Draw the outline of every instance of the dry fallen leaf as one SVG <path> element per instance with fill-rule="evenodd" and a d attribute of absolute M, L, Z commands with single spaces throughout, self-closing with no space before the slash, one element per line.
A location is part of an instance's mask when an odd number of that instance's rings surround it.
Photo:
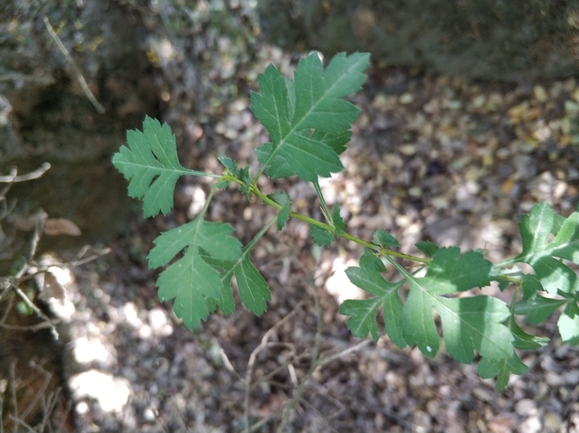
<path fill-rule="evenodd" d="M 62 218 L 50 218 L 46 220 L 44 227 L 44 234 L 51 236 L 66 235 L 73 236 L 79 236 L 81 232 L 78 226 L 70 220 Z"/>

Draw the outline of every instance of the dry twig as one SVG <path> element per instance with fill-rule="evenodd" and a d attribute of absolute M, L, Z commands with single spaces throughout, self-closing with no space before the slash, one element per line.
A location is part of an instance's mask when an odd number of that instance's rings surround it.
<path fill-rule="evenodd" d="M 271 327 L 263 336 L 259 346 L 251 353 L 248 363 L 245 381 L 246 386 L 246 390 L 244 402 L 244 407 L 246 426 L 246 430 L 248 433 L 252 431 L 250 419 L 250 398 L 252 386 L 251 385 L 254 367 L 257 356 L 259 353 L 269 347 L 268 341 L 270 336 L 281 326 L 294 316 L 298 310 L 302 305 L 301 301 L 291 312 Z"/>
<path fill-rule="evenodd" d="M 69 63 L 76 78 L 86 96 L 99 114 L 105 113 L 105 109 L 98 101 L 88 86 L 84 77 L 73 59 L 67 49 L 59 38 L 50 22 L 45 15 L 43 19 L 47 30 L 55 42 L 61 52 L 65 57 Z"/>

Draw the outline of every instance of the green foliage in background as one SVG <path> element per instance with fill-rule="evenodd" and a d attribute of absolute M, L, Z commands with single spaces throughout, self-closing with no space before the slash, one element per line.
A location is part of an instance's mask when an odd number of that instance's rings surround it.
<path fill-rule="evenodd" d="M 545 203 L 535 205 L 519 222 L 523 250 L 517 256 L 495 264 L 486 259 L 482 251 L 461 252 L 458 247 L 440 248 L 432 242 L 419 242 L 416 246 L 425 256 L 415 256 L 398 252 L 399 242 L 384 230 L 377 230 L 369 242 L 348 233 L 337 204 L 329 210 L 318 182 L 319 177 L 327 177 L 343 169 L 340 157 L 351 137 L 350 128 L 360 110 L 344 99 L 360 89 L 365 79 L 364 72 L 369 63 L 369 54 L 336 55 L 325 69 L 317 55 L 310 55 L 299 63 L 293 80 L 283 76 L 274 66 L 269 66 L 259 79 L 260 93 L 251 94 L 252 111 L 270 134 L 271 140 L 255 149 L 260 166 L 254 174 L 227 157 L 218 158 L 225 169 L 221 174 L 199 172 L 183 168 L 177 158 L 175 138 L 167 125 L 146 117 L 142 131 L 127 131 L 127 142 L 113 158 L 114 165 L 129 181 L 129 195 L 142 199 L 145 217 L 171 211 L 176 180 L 182 175 L 205 176 L 216 179 L 204 207 L 195 220 L 159 235 L 149 256 L 149 268 L 167 266 L 157 281 L 161 301 L 174 300 L 174 313 L 193 331 L 218 308 L 226 315 L 235 310 L 231 281 L 234 275 L 241 303 L 258 316 L 264 312 L 271 297 L 267 283 L 251 261 L 251 250 L 274 223 L 280 231 L 290 217 L 308 223 L 313 241 L 320 245 L 330 245 L 340 237 L 359 244 L 366 248 L 358 266 L 345 271 L 351 282 L 369 294 L 367 299 L 347 300 L 340 305 L 340 313 L 348 316 L 347 326 L 355 337 L 379 339 L 385 333 L 398 347 L 417 346 L 425 356 L 432 358 L 439 352 L 441 333 L 447 351 L 460 363 L 470 363 L 479 354 L 478 371 L 482 378 L 497 377 L 496 388 L 503 391 L 511 373 L 522 374 L 527 370 L 516 351 L 543 347 L 548 340 L 525 333 L 515 321 L 515 315 L 524 316 L 529 324 L 539 324 L 562 308 L 558 324 L 562 340 L 570 344 L 579 344 L 579 280 L 569 264 L 579 264 L 579 212 L 566 217 L 558 215 Z M 214 194 L 232 183 L 237 184 L 250 201 L 254 196 L 278 210 L 278 216 L 270 222 L 245 247 L 232 235 L 234 230 L 229 224 L 205 221 L 205 214 Z M 291 198 L 284 190 L 266 196 L 259 188 L 257 180 L 265 174 L 274 179 L 295 176 L 313 184 L 326 221 L 319 221 L 291 211 Z M 500 288 L 515 286 L 514 296 L 509 304 L 495 297 L 482 295 L 480 289 L 496 281 Z M 389 265 L 402 277 L 392 282 L 383 278 Z M 529 264 L 534 273 L 523 273 L 516 263 Z M 383 317 L 385 326 L 382 330 L 377 321 L 379 312 Z M 412 267 L 402 267 L 400 258 L 413 263 Z"/>

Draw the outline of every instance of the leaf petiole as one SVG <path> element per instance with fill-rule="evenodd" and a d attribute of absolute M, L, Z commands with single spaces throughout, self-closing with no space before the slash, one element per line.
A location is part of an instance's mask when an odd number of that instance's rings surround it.
<path fill-rule="evenodd" d="M 323 214 L 327 221 L 329 223 L 333 225 L 333 222 L 331 217 L 331 213 L 327 205 L 319 184 L 319 180 L 318 182 L 317 180 L 312 182 L 321 205 L 322 209 L 321 209 Z"/>
<path fill-rule="evenodd" d="M 336 233 L 336 227 L 295 212 L 290 212 L 289 217 L 311 224 L 336 235 L 377 252 L 382 255 L 421 263 L 425 264 L 429 264 L 431 260 L 429 259 L 402 253 L 368 242 L 346 232 L 340 234 Z M 254 194 L 265 203 L 279 210 L 283 207 L 263 193 L 254 181 L 251 185 L 248 192 Z M 234 182 L 240 185 L 246 185 L 243 181 L 227 173 L 221 176 L 221 180 Z M 332 214 L 328 210 L 328 215 Z"/>

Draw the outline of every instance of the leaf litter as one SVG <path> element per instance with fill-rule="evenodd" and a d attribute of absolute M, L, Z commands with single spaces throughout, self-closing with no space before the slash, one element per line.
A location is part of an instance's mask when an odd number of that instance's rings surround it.
<path fill-rule="evenodd" d="M 346 169 L 320 185 L 341 206 L 340 215 L 355 235 L 371 239 L 375 230 L 382 228 L 401 242 L 400 250 L 410 252 L 421 239 L 468 249 L 483 248 L 495 261 L 523 248 L 515 221 L 538 201 L 544 200 L 566 215 L 577 207 L 579 170 L 572 162 L 579 160 L 574 109 L 579 93 L 576 80 L 534 84 L 470 83 L 460 79 L 374 66 L 364 89 L 350 100 L 362 111 L 342 160 Z M 314 265 L 307 227 L 289 220 L 283 232 L 269 231 L 253 253 L 253 260 L 273 288 L 270 311 L 259 318 L 243 310 L 230 317 L 211 317 L 199 333 L 192 334 L 170 314 L 169 307 L 157 301 L 154 285 L 157 274 L 146 269 L 146 257 L 157 234 L 187 222 L 187 182 L 183 182 L 175 197 L 176 211 L 150 222 L 135 219 L 128 235 L 112 244 L 113 256 L 77 272 L 76 315 L 72 320 L 72 336 L 98 339 L 115 348 L 114 362 L 105 365 L 76 363 L 76 370 L 93 368 L 130 381 L 131 396 L 126 405 L 108 413 L 93 400 L 82 397 L 80 420 L 86 431 L 94 424 L 102 431 L 194 431 L 233 432 L 242 430 L 244 387 L 234 372 L 244 375 L 249 357 L 266 332 L 293 310 L 292 320 L 276 327 L 269 337 L 274 344 L 257 357 L 254 377 L 271 376 L 252 392 L 250 406 L 253 415 L 268 416 L 294 393 L 294 380 L 303 377 L 317 329 L 308 272 L 287 258 L 296 257 L 311 274 Z M 458 365 L 446 354 L 427 361 L 419 349 L 398 349 L 388 340 L 383 339 L 315 370 L 292 424 L 297 431 L 500 432 L 574 431 L 573 423 L 579 415 L 577 378 L 571 374 L 579 367 L 577 350 L 558 343 L 520 355 L 531 370 L 522 377 L 512 377 L 504 395 L 497 394 L 491 383 L 480 380 L 473 365 Z M 253 148 L 269 140 L 266 132 L 251 115 L 248 91 L 269 62 L 274 62 L 284 75 L 292 77 L 296 59 L 257 42 L 249 30 L 254 23 L 250 7 L 241 0 L 228 21 L 211 22 L 208 11 L 198 10 L 198 37 L 195 43 L 178 27 L 171 38 L 177 48 L 190 56 L 159 61 L 159 73 L 169 97 L 166 118 L 176 131 L 182 166 L 205 171 L 221 170 L 214 157 L 227 153 L 241 165 L 255 166 Z M 208 213 L 212 220 L 231 223 L 246 245 L 262 225 L 276 216 L 269 208 L 249 207 L 236 191 L 220 191 Z M 323 354 L 330 355 L 360 342 L 349 334 L 332 295 L 318 289 L 323 313 Z M 336 257 L 359 259 L 363 251 L 342 242 L 339 248 L 321 252 L 320 269 L 330 269 Z M 317 204 L 306 198 L 295 205 L 314 217 L 324 218 Z M 541 328 L 545 336 L 556 336 L 554 320 Z M 240 19 L 250 19 L 251 25 L 231 34 Z M 270 192 L 292 187 L 275 181 Z M 312 278 L 323 286 L 325 277 L 322 272 Z M 274 431 L 273 420 L 263 431 Z M 198 108 L 191 106 L 203 94 Z"/>

